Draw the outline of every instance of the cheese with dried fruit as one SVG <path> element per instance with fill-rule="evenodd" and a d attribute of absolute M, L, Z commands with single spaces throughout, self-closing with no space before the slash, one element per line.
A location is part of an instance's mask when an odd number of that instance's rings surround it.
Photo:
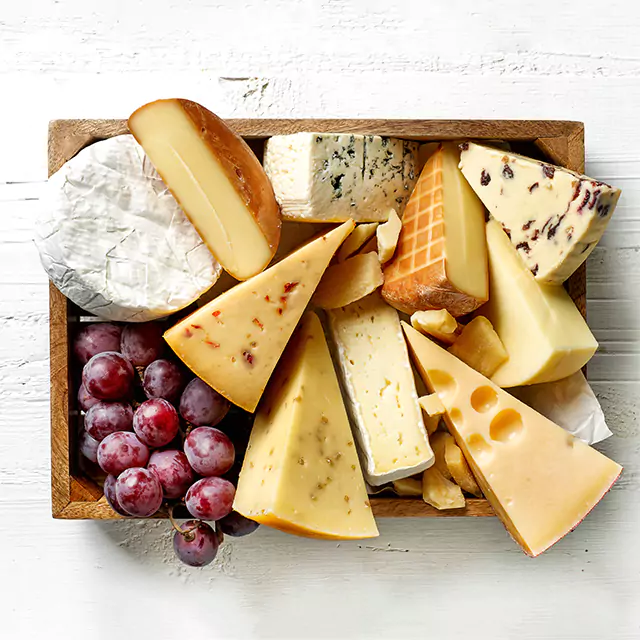
<path fill-rule="evenodd" d="M 539 282 L 550 284 L 561 284 L 584 262 L 602 236 L 619 199 L 620 190 L 572 171 L 513 153 L 472 143 L 463 143 L 460 164 L 462 173 L 494 218 L 500 221 L 523 260 Z"/>
<path fill-rule="evenodd" d="M 320 321 L 314 313 L 308 312 L 288 345 L 258 409 L 237 487 L 233 509 L 250 519 L 286 532 L 308 537 L 330 539 L 351 539 L 370 538 L 378 535 L 344 404 Z"/>
<path fill-rule="evenodd" d="M 402 333 L 397 311 L 386 304 L 377 292 L 348 306 L 327 311 L 329 326 L 348 406 L 362 454 L 365 477 L 370 484 L 375 486 L 418 473 L 433 464 L 433 456 L 424 425 L 406 345 Z"/>
<path fill-rule="evenodd" d="M 530 556 L 537 556 L 577 526 L 608 491 L 621 473 L 621 467 L 518 400 L 408 325 L 402 323 L 415 362 L 427 386 L 440 397 L 446 409 L 445 420 L 483 492 L 511 535 Z"/>
<path fill-rule="evenodd" d="M 230 289 L 165 332 L 165 339 L 176 354 L 195 374 L 233 403 L 251 412 L 255 409 L 267 383 L 286 345 L 332 257 L 354 226 L 351 220 L 307 244 L 264 272 Z"/>

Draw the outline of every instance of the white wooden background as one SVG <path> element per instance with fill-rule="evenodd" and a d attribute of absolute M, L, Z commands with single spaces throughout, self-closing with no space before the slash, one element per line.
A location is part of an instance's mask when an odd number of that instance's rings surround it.
<path fill-rule="evenodd" d="M 365 0 L 356 1 L 214 0 L 24 0 L 2 3 L 0 15 L 0 467 L 0 636 L 8 638 L 127 638 L 173 639 L 182 634 L 205 638 L 378 638 L 610 639 L 640 637 L 640 482 L 638 289 L 640 285 L 640 139 L 638 115 L 640 96 L 640 6 L 635 0 L 514 2 Z M 145 101 L 168 96 L 189 96 L 224 116 L 248 117 L 343 116 L 443 118 L 549 118 L 583 120 L 586 124 L 587 172 L 623 188 L 623 197 L 603 242 L 589 260 L 589 320 L 602 346 L 588 370 L 615 435 L 601 447 L 627 468 L 616 488 L 579 529 L 538 560 L 526 559 L 495 519 L 388 520 L 380 522 L 381 538 L 360 544 L 305 541 L 264 529 L 249 538 L 226 544 L 214 566 L 197 571 L 180 566 L 172 557 L 168 527 L 163 523 L 57 522 L 50 518 L 49 480 L 47 283 L 30 238 L 43 190 L 47 120 L 67 117 L 124 117 Z"/>

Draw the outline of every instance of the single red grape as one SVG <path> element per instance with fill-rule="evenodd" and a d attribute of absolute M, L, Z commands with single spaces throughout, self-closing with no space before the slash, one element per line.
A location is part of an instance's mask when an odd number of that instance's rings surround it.
<path fill-rule="evenodd" d="M 174 439 L 179 429 L 179 419 L 175 408 L 166 400 L 159 398 L 153 398 L 142 403 L 137 409 L 133 418 L 133 428 L 140 440 L 150 447 L 155 448 L 166 445 Z"/>
<path fill-rule="evenodd" d="M 193 567 L 201 567 L 210 564 L 216 556 L 219 545 L 219 541 L 212 527 L 206 523 L 193 520 L 189 520 L 181 525 L 180 528 L 184 533 L 176 531 L 173 540 L 174 550 L 178 558 L 184 563 Z"/>
<path fill-rule="evenodd" d="M 129 324 L 124 327 L 119 345 L 123 355 L 128 358 L 134 366 L 146 366 L 161 356 L 164 349 L 163 332 L 162 326 L 156 322 L 146 322 L 148 323 Z"/>
<path fill-rule="evenodd" d="M 162 487 L 158 478 L 153 472 L 140 467 L 126 469 L 118 477 L 116 483 L 116 498 L 122 509 L 131 516 L 142 517 L 148 517 L 156 513 L 162 504 Z"/>
<path fill-rule="evenodd" d="M 101 400 L 118 400 L 130 396 L 134 373 L 131 363 L 119 353 L 113 352 L 105 352 L 93 356 L 83 368 L 82 381 L 88 393 Z"/>
<path fill-rule="evenodd" d="M 235 493 L 235 486 L 227 480 L 217 477 L 208 477 L 200 480 L 193 484 L 189 489 L 186 495 L 185 501 L 188 511 L 196 518 L 207 520 L 219 520 L 227 515 L 231 512 Z"/>
<path fill-rule="evenodd" d="M 120 351 L 120 344 L 122 328 L 117 325 L 109 323 L 95 323 L 86 325 L 76 336 L 73 343 L 73 351 L 76 358 L 82 365 L 86 364 L 93 356 L 103 352 L 116 352 Z"/>
<path fill-rule="evenodd" d="M 135 434 L 130 432 L 116 432 L 107 436 L 99 445 L 97 455 L 97 460 L 99 465 L 105 473 L 117 476 L 127 468 L 145 466 L 149 459 L 149 450 L 145 444 L 141 442 Z"/>
<path fill-rule="evenodd" d="M 247 535 L 255 531 L 260 525 L 256 522 L 247 518 L 236 512 L 232 511 L 231 513 L 219 520 L 216 524 L 216 528 L 221 530 L 225 534 L 236 537 L 239 537 Z"/>
<path fill-rule="evenodd" d="M 88 393 L 84 384 L 81 384 L 78 391 L 78 396 L 77 396 L 79 408 L 84 411 L 87 411 L 100 400 L 94 397 Z"/>
<path fill-rule="evenodd" d="M 116 477 L 112 475 L 108 475 L 105 480 L 104 485 L 104 495 L 107 502 L 112 509 L 117 513 L 124 516 L 129 516 L 129 514 L 123 509 L 118 500 L 116 494 Z"/>
<path fill-rule="evenodd" d="M 148 398 L 163 398 L 172 402 L 178 398 L 185 384 L 185 376 L 183 372 L 177 364 L 169 360 L 161 359 L 150 363 L 145 370 L 143 378 L 143 386 L 145 393 Z"/>
<path fill-rule="evenodd" d="M 133 422 L 133 410 L 130 404 L 122 402 L 112 402 L 100 401 L 89 409 L 85 416 L 85 430 L 96 440 L 101 441 L 108 435 L 117 431 L 131 431 Z"/>
<path fill-rule="evenodd" d="M 179 410 L 183 418 L 195 426 L 216 426 L 226 415 L 230 407 L 229 401 L 199 378 L 192 379 L 184 390 L 180 399 Z"/>
<path fill-rule="evenodd" d="M 235 458 L 235 451 L 234 446 L 229 437 L 220 430 L 210 427 L 198 427 L 190 432 L 184 443 L 184 450 L 191 466 L 199 474 L 205 476 L 221 476 L 232 468 Z"/>
<path fill-rule="evenodd" d="M 97 463 L 97 450 L 100 442 L 92 437 L 84 430 L 83 430 L 79 437 L 79 449 L 82 454 L 93 463 Z"/>
<path fill-rule="evenodd" d="M 165 497 L 169 499 L 175 499 L 183 497 L 192 483 L 194 482 L 196 477 L 188 462 L 186 455 L 182 451 L 174 450 L 154 451 L 149 460 L 147 468 L 155 473 L 158 477 L 162 486 Z"/>

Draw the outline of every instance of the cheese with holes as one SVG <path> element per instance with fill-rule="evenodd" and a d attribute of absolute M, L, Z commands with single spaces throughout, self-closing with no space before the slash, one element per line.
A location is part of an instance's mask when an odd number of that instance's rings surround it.
<path fill-rule="evenodd" d="M 312 222 L 338 222 L 351 219 L 361 222 L 378 222 L 386 220 L 392 207 L 402 212 L 416 180 L 416 167 L 419 143 L 380 136 L 351 134 L 301 132 L 289 135 L 275 136 L 268 139 L 265 146 L 264 163 L 265 170 L 271 181 L 284 219 Z"/>
<path fill-rule="evenodd" d="M 248 518 L 283 531 L 309 537 L 331 539 L 351 539 L 370 538 L 378 535 L 357 453 L 340 390 L 320 321 L 314 313 L 308 311 L 287 348 L 257 412 L 239 480 L 233 508 Z"/>
<path fill-rule="evenodd" d="M 382 291 L 385 300 L 394 307 L 408 314 L 427 309 L 446 309 L 455 317 L 471 312 L 488 299 L 488 287 L 486 242 L 484 230 L 484 208 L 458 169 L 459 152 L 456 146 L 449 143 L 440 146 L 427 162 L 404 212 L 400 235 L 394 258 L 384 269 L 385 281 Z"/>
<path fill-rule="evenodd" d="M 246 143 L 215 115 L 197 103 L 181 99 L 157 100 L 143 106 L 131 115 L 128 122 L 129 128 L 143 148 L 208 247 L 226 271 L 239 280 L 244 280 L 262 271 L 268 264 L 276 251 L 280 235 L 280 215 L 271 185 L 260 163 Z"/>
<path fill-rule="evenodd" d="M 332 257 L 354 226 L 353 221 L 348 221 L 307 244 L 264 272 L 230 289 L 165 332 L 165 339 L 176 354 L 195 374 L 235 404 L 250 412 L 254 411 L 269 379 L 286 345 Z"/>
<path fill-rule="evenodd" d="M 35 240 L 44 269 L 55 286 L 79 307 L 106 320 L 129 322 L 139 322 L 157 319 L 180 310 L 193 302 L 216 282 L 222 270 L 153 167 L 143 150 L 131 135 L 121 135 L 94 143 L 82 150 L 52 175 L 47 186 L 47 202 L 36 228 Z"/>
<path fill-rule="evenodd" d="M 478 312 L 491 322 L 508 355 L 508 360 L 498 368 L 492 376 L 492 380 L 501 387 L 511 387 L 560 380 L 580 370 L 594 354 L 598 345 L 587 324 L 562 286 L 542 284 L 536 280 L 527 268 L 497 221 L 493 220 L 486 224 L 489 254 L 491 298 Z"/>
<path fill-rule="evenodd" d="M 584 262 L 602 236 L 619 199 L 620 190 L 572 171 L 513 153 L 472 143 L 463 143 L 460 164 L 461 171 L 493 217 L 501 222 L 522 258 L 539 282 L 550 284 L 561 284 Z"/>
<path fill-rule="evenodd" d="M 386 305 L 377 292 L 346 307 L 327 311 L 330 332 L 352 421 L 360 447 L 365 477 L 370 484 L 375 486 L 419 473 L 433 464 L 433 456 L 424 425 L 406 345 L 403 338 L 397 311 Z"/>
<path fill-rule="evenodd" d="M 440 397 L 446 409 L 445 421 L 469 464 L 480 487 L 509 532 L 529 556 L 537 556 L 577 526 L 608 491 L 621 473 L 621 467 L 518 400 L 408 325 L 402 323 L 416 364 L 427 386 Z"/>

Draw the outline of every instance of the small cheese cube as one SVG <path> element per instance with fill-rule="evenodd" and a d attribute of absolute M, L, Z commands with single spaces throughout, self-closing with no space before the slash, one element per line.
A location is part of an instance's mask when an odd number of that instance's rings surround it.
<path fill-rule="evenodd" d="M 445 411 L 444 405 L 436 393 L 427 396 L 419 397 L 419 402 L 422 409 L 431 417 L 444 415 Z"/>

